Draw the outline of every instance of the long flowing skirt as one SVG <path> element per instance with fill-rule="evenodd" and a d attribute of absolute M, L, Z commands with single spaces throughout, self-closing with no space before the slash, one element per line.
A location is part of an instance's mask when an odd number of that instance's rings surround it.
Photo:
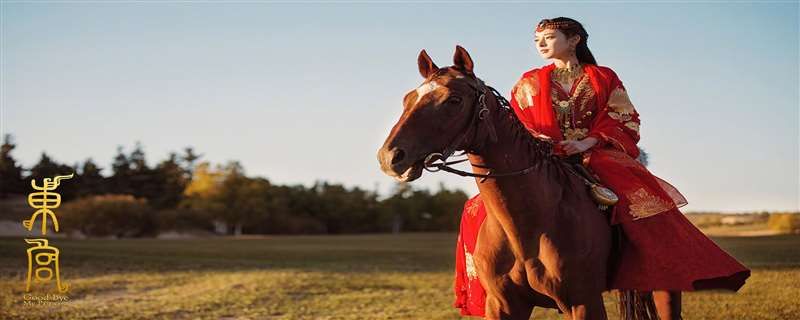
<path fill-rule="evenodd" d="M 739 290 L 750 275 L 750 270 L 724 251 L 692 224 L 678 209 L 674 209 L 641 219 L 633 220 L 625 219 L 615 226 L 615 239 L 609 261 L 608 289 L 661 290 L 672 290 L 689 291 L 713 289 Z M 486 217 L 486 211 L 479 194 L 467 200 L 464 207 L 456 249 L 456 259 L 454 289 L 456 297 L 454 307 L 459 308 L 462 315 L 484 316 L 485 292 L 478 279 L 472 259 L 479 229 Z"/>

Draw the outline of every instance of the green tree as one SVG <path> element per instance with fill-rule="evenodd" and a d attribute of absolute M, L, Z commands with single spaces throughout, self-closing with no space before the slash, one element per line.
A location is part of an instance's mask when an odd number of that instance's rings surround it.
<path fill-rule="evenodd" d="M 10 194 L 25 194 L 30 190 L 30 186 L 25 184 L 23 177 L 23 168 L 17 164 L 15 159 L 11 155 L 11 153 L 16 146 L 13 142 L 13 136 L 7 133 L 4 137 L 3 143 L 0 149 L 0 198 L 6 198 Z"/>
<path fill-rule="evenodd" d="M 239 236 L 243 232 L 245 225 L 267 214 L 267 196 L 270 185 L 265 179 L 252 179 L 247 177 L 240 163 L 233 161 L 223 166 L 219 166 L 213 171 L 207 162 L 199 164 L 195 169 L 193 180 L 189 184 L 185 192 L 187 198 L 183 205 L 200 211 L 208 216 L 225 222 L 228 227 L 228 232 Z"/>
<path fill-rule="evenodd" d="M 649 155 L 645 150 L 640 147 L 639 148 L 639 155 L 636 159 L 646 167 L 648 165 Z"/>
<path fill-rule="evenodd" d="M 88 158 L 82 165 L 76 182 L 77 196 L 80 197 L 107 193 L 106 179 L 102 176 L 101 172 L 103 169 L 96 165 L 92 159 Z"/>
<path fill-rule="evenodd" d="M 346 233 L 375 232 L 378 227 L 378 220 L 376 196 L 357 187 L 349 189 L 340 184 L 334 184 L 317 181 L 312 189 L 316 198 L 314 202 L 317 204 L 313 213 L 314 217 L 318 219 L 325 228 L 325 233 L 333 234 Z"/>
<path fill-rule="evenodd" d="M 171 208 L 175 208 L 182 199 L 184 190 L 188 183 L 187 175 L 184 168 L 180 164 L 177 154 L 173 153 L 169 153 L 169 158 L 161 162 L 154 168 L 152 173 L 153 177 L 154 187 L 157 191 L 150 200 L 153 207 L 158 209 Z"/>
<path fill-rule="evenodd" d="M 467 194 L 461 190 L 452 190 L 446 189 L 444 185 L 440 183 L 438 192 L 433 195 L 431 200 L 429 212 L 433 215 L 434 226 L 437 231 L 457 231 L 460 226 L 460 219 L 464 204 L 469 198 Z"/>
<path fill-rule="evenodd" d="M 188 182 L 192 180 L 192 175 L 195 169 L 195 162 L 200 159 L 203 155 L 196 154 L 192 147 L 184 147 L 184 153 L 181 157 L 181 162 L 183 163 L 183 167 L 185 174 L 185 178 Z"/>
<path fill-rule="evenodd" d="M 123 146 L 117 146 L 117 154 L 114 158 L 112 164 L 112 174 L 110 178 L 110 182 L 111 192 L 119 194 L 132 194 L 131 179 L 132 172 L 131 167 L 131 163 L 127 155 L 124 154 Z"/>
<path fill-rule="evenodd" d="M 245 224 L 264 212 L 266 205 L 266 200 L 264 197 L 269 186 L 269 184 L 262 180 L 256 180 L 246 177 L 243 168 L 239 162 L 233 161 L 226 164 L 221 170 L 222 176 L 221 189 L 215 200 L 222 203 L 222 210 L 217 213 L 217 217 L 226 222 L 227 225 L 233 228 L 232 231 L 234 235 L 241 235 Z"/>
<path fill-rule="evenodd" d="M 152 203 L 153 199 L 159 197 L 161 190 L 159 182 L 155 180 L 155 175 L 152 169 L 147 165 L 145 153 L 140 142 L 137 141 L 134 148 L 127 158 L 130 164 L 129 185 L 131 194 L 139 198 L 145 198 Z"/>
<path fill-rule="evenodd" d="M 267 203 L 266 214 L 258 216 L 253 224 L 250 228 L 256 232 L 274 234 L 303 234 L 324 233 L 326 228 L 316 215 L 319 210 L 319 198 L 313 190 L 300 185 L 283 186 L 279 185 L 272 185 L 268 190 L 266 195 Z"/>

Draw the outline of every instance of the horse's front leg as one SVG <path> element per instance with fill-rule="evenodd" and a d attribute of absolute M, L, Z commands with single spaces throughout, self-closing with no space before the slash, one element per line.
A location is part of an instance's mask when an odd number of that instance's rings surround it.
<path fill-rule="evenodd" d="M 534 306 L 533 302 L 530 298 L 530 290 L 528 286 L 523 263 L 515 260 L 509 248 L 499 223 L 489 215 L 481 227 L 473 257 L 478 277 L 486 292 L 485 319 L 520 319 L 525 320 L 529 319 Z"/>
<path fill-rule="evenodd" d="M 487 291 L 485 311 L 485 319 L 498 320 L 529 320 L 534 307 L 533 303 L 513 284 L 509 285 L 506 277 L 505 279 L 500 279 L 503 284 L 499 294 L 491 294 Z"/>

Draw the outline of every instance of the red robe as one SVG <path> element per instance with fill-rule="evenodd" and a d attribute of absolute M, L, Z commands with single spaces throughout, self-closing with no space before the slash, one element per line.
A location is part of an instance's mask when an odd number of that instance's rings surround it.
<path fill-rule="evenodd" d="M 512 90 L 510 102 L 515 113 L 532 135 L 556 142 L 564 140 L 581 140 L 590 136 L 598 139 L 598 143 L 582 154 L 583 162 L 603 185 L 613 190 L 620 199 L 611 209 L 610 224 L 621 227 L 621 240 L 612 253 L 608 278 L 608 289 L 664 290 L 687 291 L 718 288 L 737 291 L 749 276 L 750 271 L 720 248 L 687 220 L 678 208 L 688 203 L 676 188 L 651 173 L 638 161 L 639 117 L 617 75 L 608 67 L 587 64 L 583 65 L 583 76 L 575 81 L 572 88 L 563 88 L 551 79 L 550 73 L 555 67 L 554 63 L 524 73 Z M 487 213 L 480 198 L 477 194 L 465 204 L 456 251 L 455 306 L 461 309 L 461 314 L 483 316 L 485 293 L 470 264 L 479 229 Z M 557 144 L 553 153 L 563 156 L 567 156 Z M 562 101 L 570 101 L 571 108 L 561 109 Z"/>

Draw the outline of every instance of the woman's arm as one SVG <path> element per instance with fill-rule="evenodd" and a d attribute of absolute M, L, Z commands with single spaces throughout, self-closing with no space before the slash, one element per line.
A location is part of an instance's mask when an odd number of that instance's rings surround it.
<path fill-rule="evenodd" d="M 639 128 L 640 122 L 639 115 L 632 104 L 622 83 L 612 70 L 611 75 L 612 75 L 611 88 L 607 104 L 600 108 L 600 112 L 596 116 L 588 133 L 588 137 L 597 139 L 597 143 L 592 148 L 599 148 L 608 145 L 625 152 L 633 158 L 637 158 L 639 154 L 637 144 L 640 138 L 639 133 Z"/>
<path fill-rule="evenodd" d="M 590 136 L 583 139 L 588 146 L 588 148 L 590 148 L 596 145 L 600 142 L 600 140 L 594 137 L 593 137 Z"/>
<path fill-rule="evenodd" d="M 528 121 L 529 117 L 524 114 L 526 109 L 534 106 L 534 100 L 538 92 L 538 82 L 536 78 L 536 74 L 529 75 L 527 73 L 522 75 L 512 89 L 510 97 L 510 103 L 513 110 L 517 115 L 517 118 L 523 123 L 526 128 L 532 128 L 532 124 Z"/>

